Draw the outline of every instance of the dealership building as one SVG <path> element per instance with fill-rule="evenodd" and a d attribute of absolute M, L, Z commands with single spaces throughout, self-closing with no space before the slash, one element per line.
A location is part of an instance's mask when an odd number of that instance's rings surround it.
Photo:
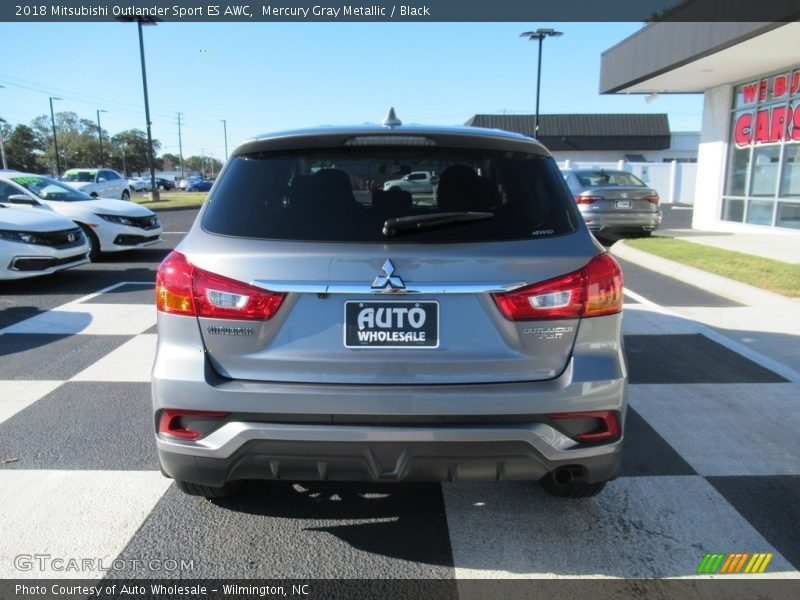
<path fill-rule="evenodd" d="M 697 161 L 697 177 L 694 198 L 694 228 L 708 230 L 795 232 L 800 228 L 800 41 L 800 23 L 725 23 L 663 22 L 650 24 L 602 54 L 600 93 L 641 94 L 704 93 L 704 105 Z"/>

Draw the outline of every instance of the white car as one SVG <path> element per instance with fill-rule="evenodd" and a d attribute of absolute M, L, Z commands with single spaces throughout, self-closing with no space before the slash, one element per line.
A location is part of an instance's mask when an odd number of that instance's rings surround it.
<path fill-rule="evenodd" d="M 417 171 L 409 173 L 400 179 L 389 180 L 384 183 L 383 189 L 387 191 L 395 188 L 413 193 L 432 193 L 434 185 L 438 184 L 438 178 L 435 173 L 428 171 Z"/>
<path fill-rule="evenodd" d="M 118 200 L 92 197 L 61 182 L 45 176 L 11 171 L 0 171 L 0 184 L 4 183 L 9 185 L 11 201 L 19 202 L 22 195 L 45 205 L 78 224 L 84 232 L 90 244 L 90 258 L 97 259 L 101 252 L 115 252 L 140 248 L 161 242 L 162 227 L 156 213 L 136 203 Z M 35 206 L 18 204 L 32 210 L 40 211 Z"/>
<path fill-rule="evenodd" d="M 150 181 L 142 178 L 132 178 L 128 178 L 128 184 L 131 190 L 138 192 L 145 191 L 150 191 L 151 187 Z"/>
<path fill-rule="evenodd" d="M 130 191 L 127 179 L 114 170 L 101 168 L 74 168 L 66 171 L 60 179 L 70 186 L 94 197 L 114 198 L 126 201 L 130 200 Z"/>
<path fill-rule="evenodd" d="M 89 243 L 82 231 L 75 223 L 50 210 L 31 210 L 8 206 L 6 202 L 0 202 L 0 280 L 7 280 L 27 278 L 49 274 L 56 271 L 88 263 Z"/>

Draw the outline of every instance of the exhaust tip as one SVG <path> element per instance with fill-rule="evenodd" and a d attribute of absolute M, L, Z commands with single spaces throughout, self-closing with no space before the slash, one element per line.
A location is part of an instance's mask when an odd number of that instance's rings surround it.
<path fill-rule="evenodd" d="M 572 473 L 569 469 L 565 468 L 561 468 L 554 471 L 553 478 L 556 483 L 560 485 L 568 485 L 572 481 L 573 477 Z"/>

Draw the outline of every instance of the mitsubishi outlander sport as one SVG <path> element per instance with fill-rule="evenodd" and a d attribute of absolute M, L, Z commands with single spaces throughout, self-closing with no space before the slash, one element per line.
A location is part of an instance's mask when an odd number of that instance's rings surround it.
<path fill-rule="evenodd" d="M 391 114 L 382 127 L 320 128 L 257 137 L 238 146 L 217 179 L 190 232 L 161 265 L 157 274 L 158 344 L 152 379 L 155 436 L 163 472 L 188 493 L 212 498 L 231 494 L 247 479 L 365 481 L 539 480 L 547 492 L 564 498 L 595 495 L 620 471 L 627 377 L 621 340 L 622 276 L 618 265 L 591 236 L 550 154 L 540 143 L 520 135 L 487 129 L 404 126 Z M 369 187 L 379 172 L 436 172 L 440 177 L 435 193 Z"/>

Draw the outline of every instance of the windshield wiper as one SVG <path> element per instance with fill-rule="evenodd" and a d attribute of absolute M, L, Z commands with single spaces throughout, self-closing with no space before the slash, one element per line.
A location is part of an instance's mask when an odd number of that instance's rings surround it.
<path fill-rule="evenodd" d="M 494 213 L 488 212 L 479 212 L 465 211 L 463 212 L 447 212 L 422 215 L 392 218 L 385 221 L 382 232 L 385 237 L 392 237 L 399 234 L 413 232 L 417 232 L 432 229 L 444 228 L 455 225 L 487 220 L 494 218 Z"/>

